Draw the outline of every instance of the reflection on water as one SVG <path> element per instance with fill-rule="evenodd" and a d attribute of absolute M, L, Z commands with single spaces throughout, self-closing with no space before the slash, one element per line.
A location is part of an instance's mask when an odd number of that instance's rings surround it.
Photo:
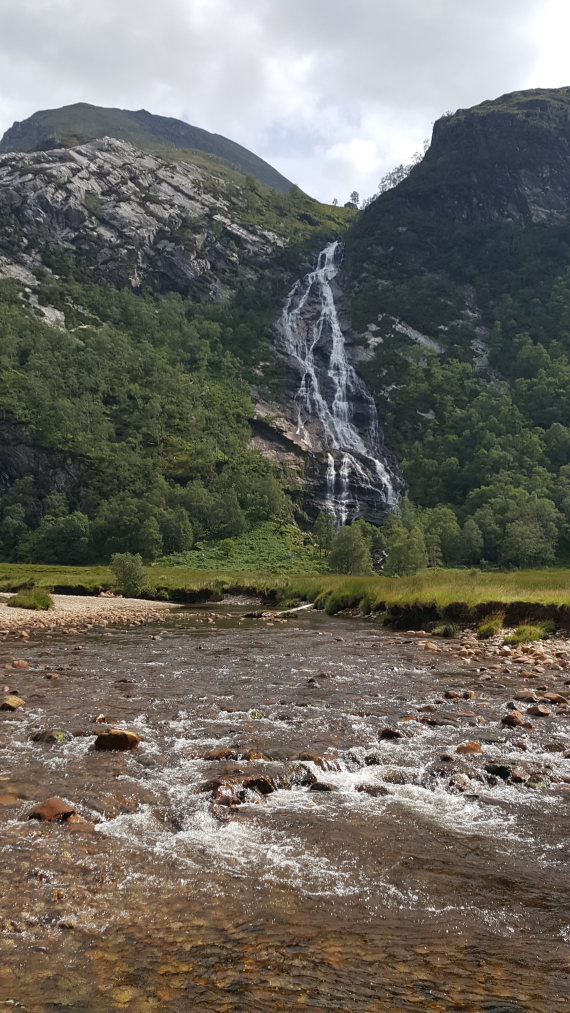
<path fill-rule="evenodd" d="M 570 932 L 568 841 L 570 724 L 561 713 L 531 732 L 504 729 L 497 721 L 514 692 L 507 677 L 480 683 L 475 668 L 431 664 L 413 638 L 387 636 L 362 623 L 307 615 L 272 625 L 239 619 L 222 608 L 220 617 L 198 613 L 171 618 L 167 632 L 145 629 L 53 637 L 16 647 L 3 644 L 2 662 L 25 657 L 30 670 L 3 670 L 3 684 L 22 693 L 26 710 L 0 714 L 0 809 L 2 862 L 0 1008 L 154 1011 L 424 1010 L 464 1013 L 555 1013 L 567 1009 Z M 69 799 L 97 828 L 26 822 L 31 804 L 53 795 Z M 100 753 L 92 750 L 95 719 L 135 729 L 144 741 L 130 753 Z M 491 761 L 524 767 L 538 787 L 488 777 L 483 767 Z M 212 778 L 242 792 L 243 804 L 228 808 L 201 787 Z M 75 737 L 63 744 L 39 743 L 30 737 L 39 729 L 71 730 Z M 456 744 L 475 739 L 483 743 L 483 755 L 457 756 Z M 475 693 L 475 698 L 443 702 L 448 686 Z M 243 784 L 259 777 L 276 789 L 265 795 Z M 58 680 L 43 679 L 45 669 L 62 673 Z M 421 723 L 426 713 L 446 724 Z M 316 779 L 331 790 L 310 790 Z M 385 790 L 374 797 L 359 786 Z M 382 739 L 385 728 L 403 737 Z"/>

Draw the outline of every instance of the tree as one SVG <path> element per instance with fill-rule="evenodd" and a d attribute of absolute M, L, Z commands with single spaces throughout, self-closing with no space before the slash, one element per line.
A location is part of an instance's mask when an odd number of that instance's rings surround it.
<path fill-rule="evenodd" d="M 48 564 L 62 564 L 77 565 L 87 562 L 90 527 L 89 518 L 79 511 L 75 511 L 67 516 L 48 516 L 44 517 L 39 527 L 32 532 L 27 542 L 26 554 L 31 562 L 36 562 Z"/>
<path fill-rule="evenodd" d="M 483 536 L 476 522 L 469 516 L 463 526 L 461 536 L 461 560 L 469 565 L 480 561 L 483 545 Z"/>
<path fill-rule="evenodd" d="M 359 206 L 360 200 L 359 192 L 355 190 L 355 191 L 351 192 L 349 199 L 349 204 L 356 208 L 360 207 Z"/>
<path fill-rule="evenodd" d="M 387 540 L 387 546 L 388 550 L 384 570 L 387 576 L 404 576 L 414 573 L 427 566 L 428 558 L 423 531 L 420 525 L 416 523 L 408 530 L 399 518 L 395 517 L 391 522 Z"/>
<path fill-rule="evenodd" d="M 146 573 L 140 554 L 120 553 L 112 556 L 110 565 L 114 575 L 119 590 L 127 597 L 138 597 L 147 583 Z"/>
<path fill-rule="evenodd" d="M 330 549 L 335 535 L 336 529 L 334 520 L 331 514 L 327 512 L 320 512 L 313 527 L 313 537 L 319 550 L 319 558 L 322 558 L 323 551 L 327 553 Z"/>
<path fill-rule="evenodd" d="M 370 548 L 361 530 L 355 526 L 346 526 L 340 528 L 333 540 L 328 560 L 328 567 L 331 572 L 343 574 L 369 574 L 371 570 L 371 563 Z"/>

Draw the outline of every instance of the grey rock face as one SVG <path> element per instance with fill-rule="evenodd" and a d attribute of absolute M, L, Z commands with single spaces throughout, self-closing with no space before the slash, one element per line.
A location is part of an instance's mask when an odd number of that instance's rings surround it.
<path fill-rule="evenodd" d="M 50 250 L 68 251 L 89 266 L 96 280 L 136 289 L 145 283 L 160 291 L 175 291 L 199 300 L 218 301 L 228 296 L 240 277 L 255 276 L 266 267 L 273 253 L 286 242 L 280 235 L 259 228 L 245 227 L 234 220 L 227 182 L 213 194 L 212 179 L 188 162 L 169 163 L 123 142 L 106 138 L 74 148 L 43 152 L 8 154 L 0 157 L 0 247 L 4 253 L 4 275 L 14 272 L 14 266 L 34 272 Z"/>

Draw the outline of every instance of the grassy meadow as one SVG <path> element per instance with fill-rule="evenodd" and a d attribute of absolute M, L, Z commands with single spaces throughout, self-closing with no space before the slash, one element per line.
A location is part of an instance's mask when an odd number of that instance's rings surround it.
<path fill-rule="evenodd" d="M 227 592 L 256 594 L 273 604 L 289 607 L 303 600 L 312 601 L 331 615 L 344 609 L 358 609 L 365 613 L 380 613 L 387 619 L 411 627 L 442 618 L 468 623 L 480 620 L 502 608 L 508 620 L 516 623 L 548 617 L 570 626 L 570 569 L 523 570 L 511 572 L 483 572 L 476 570 L 431 569 L 403 578 L 345 576 L 332 574 L 298 575 L 273 575 L 269 573 L 195 570 L 181 566 L 155 564 L 147 567 L 148 587 L 145 596 L 186 603 L 218 600 Z M 113 574 L 107 566 L 76 567 L 44 566 L 29 564 L 0 564 L 0 591 L 14 591 L 33 586 L 60 593 L 93 594 L 113 587 Z"/>

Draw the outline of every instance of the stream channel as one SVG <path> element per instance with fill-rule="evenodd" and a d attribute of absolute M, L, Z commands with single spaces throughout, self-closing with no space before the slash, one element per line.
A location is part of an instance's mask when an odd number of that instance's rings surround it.
<path fill-rule="evenodd" d="M 528 732 L 499 723 L 515 688 L 497 671 L 484 682 L 475 666 L 428 654 L 413 635 L 386 633 L 369 622 L 305 612 L 277 622 L 243 618 L 246 606 L 223 604 L 173 613 L 163 626 L 35 635 L 26 642 L 0 645 L 0 664 L 24 658 L 29 670 L 2 670 L 2 682 L 25 698 L 25 708 L 0 714 L 0 808 L 2 883 L 0 903 L 0 1010 L 185 1011 L 256 1013 L 287 1011 L 429 1011 L 445 1013 L 562 1013 L 570 1008 L 570 923 L 569 828 L 570 720 L 562 714 Z M 55 794 L 73 803 L 89 824 L 41 823 L 26 818 L 32 806 Z M 106 723 L 136 731 L 143 741 L 130 752 L 96 752 L 93 737 Z M 556 777 L 528 786 L 485 773 L 488 762 L 541 768 Z M 32 734 L 50 728 L 74 733 L 64 743 L 34 742 Z M 458 743 L 480 741 L 482 755 L 457 755 Z M 443 696 L 450 687 L 460 692 L 454 701 Z M 58 679 L 44 679 L 45 670 L 61 673 Z"/>

